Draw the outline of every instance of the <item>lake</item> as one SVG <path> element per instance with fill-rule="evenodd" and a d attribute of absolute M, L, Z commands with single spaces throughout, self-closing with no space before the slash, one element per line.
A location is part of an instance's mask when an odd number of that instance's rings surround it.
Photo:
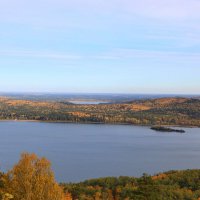
<path fill-rule="evenodd" d="M 71 101 L 67 101 L 74 104 L 87 105 L 95 105 L 108 103 L 110 102 L 104 101 L 94 101 L 80 100 L 75 100 Z"/>
<path fill-rule="evenodd" d="M 48 123 L 34 122 L 2 122 L 0 124 L 0 170 L 5 171 L 9 169 L 18 161 L 21 152 L 25 151 L 29 152 L 33 152 L 41 156 L 45 156 L 52 162 L 52 166 L 58 181 L 67 182 L 71 181 L 75 182 L 98 177 L 127 175 L 128 176 L 141 176 L 144 172 L 151 174 L 168 170 L 177 169 L 200 168 L 200 128 L 185 128 L 186 133 L 182 134 L 176 133 L 162 133 L 153 131 L 147 127 L 143 127 L 127 125 L 113 125 L 91 124 Z"/>

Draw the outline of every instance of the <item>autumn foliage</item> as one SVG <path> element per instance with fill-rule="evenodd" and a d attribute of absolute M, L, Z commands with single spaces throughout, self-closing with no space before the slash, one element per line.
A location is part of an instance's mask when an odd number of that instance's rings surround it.
<path fill-rule="evenodd" d="M 53 172 L 52 172 L 50 163 L 47 159 L 43 158 L 39 158 L 34 154 L 23 153 L 20 160 L 6 175 L 7 178 L 4 186 L 7 193 L 12 195 L 14 200 L 64 200 L 63 191 L 59 185 L 55 181 Z"/>
<path fill-rule="evenodd" d="M 54 178 L 50 163 L 47 159 L 38 157 L 34 154 L 23 153 L 18 163 L 7 173 L 0 173 L 0 200 L 200 200 L 200 170 L 194 170 L 172 171 L 151 176 L 144 174 L 141 178 L 129 177 L 111 177 L 88 180 L 80 183 L 63 183 L 59 185 Z"/>
<path fill-rule="evenodd" d="M 2 97 L 0 97 L 0 120 L 29 120 L 52 121 L 77 122 L 92 123 L 120 123 L 142 125 L 169 125 L 192 126 L 200 126 L 200 99 L 190 98 L 161 98 L 153 99 L 135 100 L 127 102 L 116 102 L 107 104 L 91 105 L 76 105 L 66 101 L 50 101 L 39 100 L 35 101 L 31 100 L 20 100 Z"/>

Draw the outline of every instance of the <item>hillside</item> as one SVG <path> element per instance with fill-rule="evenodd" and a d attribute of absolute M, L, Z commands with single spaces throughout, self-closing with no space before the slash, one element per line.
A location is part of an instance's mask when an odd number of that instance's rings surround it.
<path fill-rule="evenodd" d="M 70 103 L 66 101 L 46 101 L 20 100 L 9 98 L 4 97 L 0 97 L 0 120 L 30 120 L 53 121 L 79 122 L 84 123 L 119 123 L 141 125 L 168 125 L 191 126 L 200 126 L 200 99 L 186 98 L 163 98 L 151 99 L 137 100 L 119 103 L 108 104 L 90 105 L 78 105 Z"/>
<path fill-rule="evenodd" d="M 88 200 L 105 200 L 103 199 L 112 200 L 199 200 L 200 196 L 200 170 L 185 170 L 183 171 L 172 171 L 160 174 L 153 176 L 149 176 L 145 174 L 140 178 L 128 177 L 121 177 L 117 178 L 113 177 L 94 179 L 79 183 L 75 184 L 62 184 L 67 195 L 69 200 L 81 199 Z"/>

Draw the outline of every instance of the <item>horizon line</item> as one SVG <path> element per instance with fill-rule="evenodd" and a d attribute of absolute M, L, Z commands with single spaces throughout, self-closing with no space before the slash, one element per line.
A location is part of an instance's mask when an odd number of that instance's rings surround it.
<path fill-rule="evenodd" d="M 17 91 L 19 92 L 6 92 L 0 91 L 0 95 L 5 94 L 18 94 L 35 95 L 166 95 L 175 96 L 173 95 L 182 96 L 186 95 L 189 96 L 200 96 L 200 94 L 196 93 L 122 93 L 124 92 L 119 93 L 105 92 L 29 92 L 27 91 L 23 92 Z"/>

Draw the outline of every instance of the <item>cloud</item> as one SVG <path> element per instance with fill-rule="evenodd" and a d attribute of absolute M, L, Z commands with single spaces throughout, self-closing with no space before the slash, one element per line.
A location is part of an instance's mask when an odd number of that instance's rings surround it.
<path fill-rule="evenodd" d="M 2 43 L 2 49 L 4 44 L 5 47 L 10 46 L 14 48 L 24 48 L 25 50 L 0 50 L 0 55 L 11 56 L 31 57 L 55 59 L 67 59 L 74 60 L 93 59 L 110 60 L 132 58 L 164 58 L 188 60 L 199 60 L 200 55 L 197 53 L 181 53 L 181 51 L 188 51 L 192 50 L 198 53 L 200 42 L 200 0 L 101 0 L 17 0 L 0 0 L 0 15 L 1 35 L 4 39 Z M 52 49 L 55 45 L 60 52 L 50 52 L 40 51 L 41 48 L 46 49 L 45 36 L 49 39 L 50 44 L 52 40 Z M 18 29 L 18 24 L 26 25 L 22 29 Z M 31 46 L 38 49 L 38 51 L 32 51 Z M 54 30 L 51 32 L 47 29 L 50 27 Z M 31 28 L 40 27 L 37 31 Z M 63 49 L 67 49 L 66 53 L 62 53 Z M 82 52 L 77 54 L 69 53 L 72 52 Z M 163 51 L 154 51 L 159 48 Z M 26 26 L 32 26 L 29 30 Z M 26 40 L 22 40 L 24 35 Z M 45 41 L 43 44 L 39 41 Z M 109 52 L 101 52 L 106 50 Z"/>
<path fill-rule="evenodd" d="M 18 50 L 7 50 L 9 51 L 0 50 L 0 56 L 4 56 L 19 57 L 28 57 L 37 58 L 54 59 L 71 60 L 77 60 L 81 59 L 81 56 L 79 55 L 67 54 L 56 52 L 52 52 L 38 51 L 22 50 L 24 51 Z"/>
<path fill-rule="evenodd" d="M 99 59 L 116 60 L 121 60 L 138 59 L 139 57 L 140 62 L 143 62 L 143 60 L 160 60 L 164 62 L 174 62 L 178 61 L 185 62 L 187 61 L 194 64 L 195 62 L 199 63 L 200 61 L 200 53 L 194 53 L 170 51 L 160 51 L 148 50 L 128 49 L 113 49 L 112 51 L 104 53 L 93 58 Z"/>
<path fill-rule="evenodd" d="M 132 1 L 124 0 L 125 7 L 130 13 L 135 14 L 145 17 L 155 18 L 160 19 L 187 20 L 200 18 L 200 11 L 199 13 L 200 7 L 200 1 L 196 0 L 189 0 L 191 1 L 185 0 L 150 0 Z"/>
<path fill-rule="evenodd" d="M 147 50 L 143 50 L 127 48 L 115 48 L 117 49 L 112 49 L 108 51 L 104 51 L 96 53 L 83 53 L 75 54 L 59 52 L 38 51 L 24 50 L 0 50 L 0 57 L 3 56 L 13 57 L 32 58 L 41 58 L 49 60 L 70 60 L 74 62 L 79 61 L 92 61 L 96 60 L 101 61 L 110 61 L 108 60 L 115 61 L 120 61 L 132 59 L 148 60 L 149 59 L 167 61 L 179 61 L 183 62 L 188 61 L 193 63 L 198 62 L 200 62 L 200 53 L 194 53 L 170 51 L 161 51 Z"/>
<path fill-rule="evenodd" d="M 20 23 L 27 22 L 54 24 L 58 23 L 65 24 L 70 23 L 70 19 L 71 21 L 76 22 L 76 17 L 82 17 L 78 19 L 82 23 L 82 18 L 86 18 L 86 22 L 105 16 L 118 19 L 125 20 L 136 20 L 139 18 L 162 21 L 163 20 L 168 20 L 172 22 L 177 21 L 181 21 L 200 20 L 200 1 L 198 0 L 129 0 L 108 0 L 110 1 L 102 0 L 73 0 L 69 1 L 63 0 L 29 0 L 31 1 L 23 0 L 0 0 L 0 21 L 14 21 Z M 108 17 L 107 20 L 111 20 Z"/>

